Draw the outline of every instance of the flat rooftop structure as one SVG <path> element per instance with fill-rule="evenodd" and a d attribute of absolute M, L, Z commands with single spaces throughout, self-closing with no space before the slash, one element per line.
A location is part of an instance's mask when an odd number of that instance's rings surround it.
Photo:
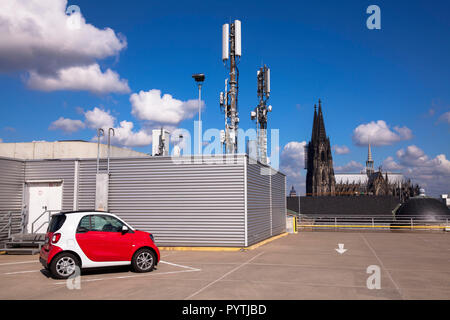
<path fill-rule="evenodd" d="M 450 233 L 400 232 L 302 232 L 297 234 L 291 234 L 250 251 L 234 252 L 161 251 L 161 262 L 154 272 L 143 274 L 132 273 L 127 268 L 83 272 L 81 278 L 81 290 L 68 290 L 65 280 L 52 280 L 42 268 L 36 256 L 12 256 L 0 255 L 0 299 L 119 299 L 155 300 L 162 299 L 214 299 L 227 300 L 282 299 L 292 300 L 315 299 L 450 299 L 450 272 L 449 268 L 450 250 Z M 379 266 L 381 276 L 380 289 L 367 289 L 367 278 L 373 274 L 367 272 L 368 266 Z M 341 255 L 336 251 L 339 243 L 344 244 L 347 251 Z"/>
<path fill-rule="evenodd" d="M 61 141 L 49 142 L 43 141 L 12 143 L 0 143 L 0 157 L 4 157 L 25 160 L 50 159 L 65 159 L 88 158 L 97 158 L 98 148 L 97 142 L 92 142 L 77 140 L 68 140 L 66 141 Z M 110 157 L 147 157 L 150 155 L 126 148 L 111 146 L 110 153 Z M 107 158 L 107 145 L 103 144 L 100 144 L 100 158 Z"/>
<path fill-rule="evenodd" d="M 246 247 L 286 231 L 285 175 L 268 166 L 255 161 L 244 154 L 231 155 L 167 157 L 135 157 L 111 158 L 107 187 L 107 211 L 117 215 L 136 229 L 149 232 L 154 235 L 157 245 L 173 246 Z M 36 227 L 45 223 L 42 219 L 47 219 L 47 215 L 41 216 L 44 207 L 63 211 L 92 210 L 96 207 L 97 164 L 95 159 L 23 160 L 0 158 L 0 213 L 14 212 L 15 229 L 13 233 L 17 231 L 24 220 L 21 211 L 25 207 L 28 214 L 28 232 L 30 232 L 30 223 L 37 217 Z M 106 161 L 102 158 L 101 163 L 103 174 Z M 46 199 L 51 200 L 47 206 Z"/>

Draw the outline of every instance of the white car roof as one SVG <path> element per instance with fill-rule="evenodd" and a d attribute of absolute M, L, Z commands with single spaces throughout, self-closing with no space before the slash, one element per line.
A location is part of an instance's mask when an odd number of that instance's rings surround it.
<path fill-rule="evenodd" d="M 72 216 L 82 216 L 96 214 L 101 214 L 106 215 L 115 216 L 114 214 L 107 212 L 103 211 L 89 210 L 82 210 L 78 211 L 62 211 L 56 214 L 68 214 Z"/>
<path fill-rule="evenodd" d="M 70 221 L 74 221 L 78 222 L 82 217 L 89 215 L 106 215 L 114 217 L 120 220 L 132 230 L 134 231 L 136 229 L 132 227 L 132 226 L 116 215 L 109 212 L 92 210 L 82 210 L 78 211 L 65 211 L 67 212 L 62 211 L 58 213 L 54 214 L 55 215 L 59 214 L 63 214 L 70 218 Z"/>

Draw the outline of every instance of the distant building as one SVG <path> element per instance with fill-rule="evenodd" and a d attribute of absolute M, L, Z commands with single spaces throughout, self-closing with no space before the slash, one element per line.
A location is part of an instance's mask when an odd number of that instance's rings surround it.
<path fill-rule="evenodd" d="M 385 196 L 393 196 L 403 202 L 412 197 L 419 195 L 419 186 L 412 184 L 410 180 L 406 180 L 403 175 L 399 173 L 383 172 L 381 167 L 375 172 L 370 143 L 368 146 L 368 156 L 365 170 L 359 173 L 354 173 L 334 174 L 333 162 L 330 144 L 330 139 L 326 135 L 321 102 L 319 99 L 319 111 L 314 105 L 314 111 L 313 126 L 311 140 L 305 148 L 305 169 L 307 169 L 306 184 L 306 196 L 351 196 L 362 195 Z"/>
<path fill-rule="evenodd" d="M 319 109 L 317 113 L 317 106 L 314 104 L 314 113 L 312 134 L 311 141 L 307 144 L 305 152 L 305 160 L 307 172 L 306 181 L 306 194 L 309 196 L 314 196 L 335 195 L 335 180 L 330 142 L 330 139 L 326 135 L 321 103 L 319 98 Z"/>
<path fill-rule="evenodd" d="M 368 157 L 365 170 L 359 173 L 349 173 L 337 174 L 335 175 L 336 183 L 336 195 L 345 195 L 349 196 L 360 195 L 369 195 L 380 196 L 391 195 L 397 197 L 402 203 L 412 197 L 417 196 L 420 192 L 420 188 L 417 184 L 413 185 L 409 179 L 407 180 L 401 173 L 383 172 L 381 167 L 376 171 L 374 170 L 372 156 L 371 147 L 369 143 L 368 148 Z"/>
<path fill-rule="evenodd" d="M 297 214 L 299 213 L 300 209 L 300 198 L 301 197 L 297 196 L 296 189 L 295 191 L 294 186 L 292 186 L 288 198 L 287 196 L 286 208 L 291 211 Z"/>
<path fill-rule="evenodd" d="M 294 186 L 292 186 L 289 196 L 292 197 L 293 197 L 297 196 L 296 189 L 295 191 Z"/>
<path fill-rule="evenodd" d="M 441 201 L 448 207 L 450 207 L 450 197 L 449 199 L 448 194 L 442 194 L 441 197 Z"/>

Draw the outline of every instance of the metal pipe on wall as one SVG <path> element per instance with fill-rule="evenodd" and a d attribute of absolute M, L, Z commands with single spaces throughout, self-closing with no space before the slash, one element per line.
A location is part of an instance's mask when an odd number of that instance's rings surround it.
<path fill-rule="evenodd" d="M 101 128 L 97 129 L 98 144 L 97 157 L 97 166 L 96 171 L 98 174 L 99 170 L 99 166 L 100 150 L 100 137 L 104 135 L 104 130 Z"/>
<path fill-rule="evenodd" d="M 115 136 L 115 132 L 113 128 L 109 128 L 108 131 L 108 142 L 107 159 L 107 172 L 109 175 L 110 167 L 110 149 L 111 145 L 110 142 L 111 130 L 113 134 L 113 136 Z"/>

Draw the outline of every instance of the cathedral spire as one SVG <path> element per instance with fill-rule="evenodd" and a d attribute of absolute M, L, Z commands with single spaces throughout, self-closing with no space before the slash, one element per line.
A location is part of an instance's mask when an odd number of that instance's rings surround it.
<path fill-rule="evenodd" d="M 335 181 L 331 149 L 330 142 L 326 134 L 322 109 L 321 101 L 319 98 L 318 105 L 318 111 L 317 109 L 317 105 L 314 105 L 314 119 L 311 140 L 308 144 L 306 149 L 307 155 L 305 158 L 306 162 L 307 175 L 306 180 L 306 189 L 307 195 L 316 196 L 335 195 Z"/>
<path fill-rule="evenodd" d="M 317 130 L 317 136 L 321 141 L 326 140 L 326 134 L 323 116 L 321 102 L 320 98 L 318 102 L 319 104 L 318 118 L 317 121 L 318 127 L 316 128 Z"/>
<path fill-rule="evenodd" d="M 371 145 L 369 141 L 368 146 L 368 158 L 366 162 L 366 171 L 367 175 L 371 175 L 374 171 L 374 162 L 372 158 Z"/>

